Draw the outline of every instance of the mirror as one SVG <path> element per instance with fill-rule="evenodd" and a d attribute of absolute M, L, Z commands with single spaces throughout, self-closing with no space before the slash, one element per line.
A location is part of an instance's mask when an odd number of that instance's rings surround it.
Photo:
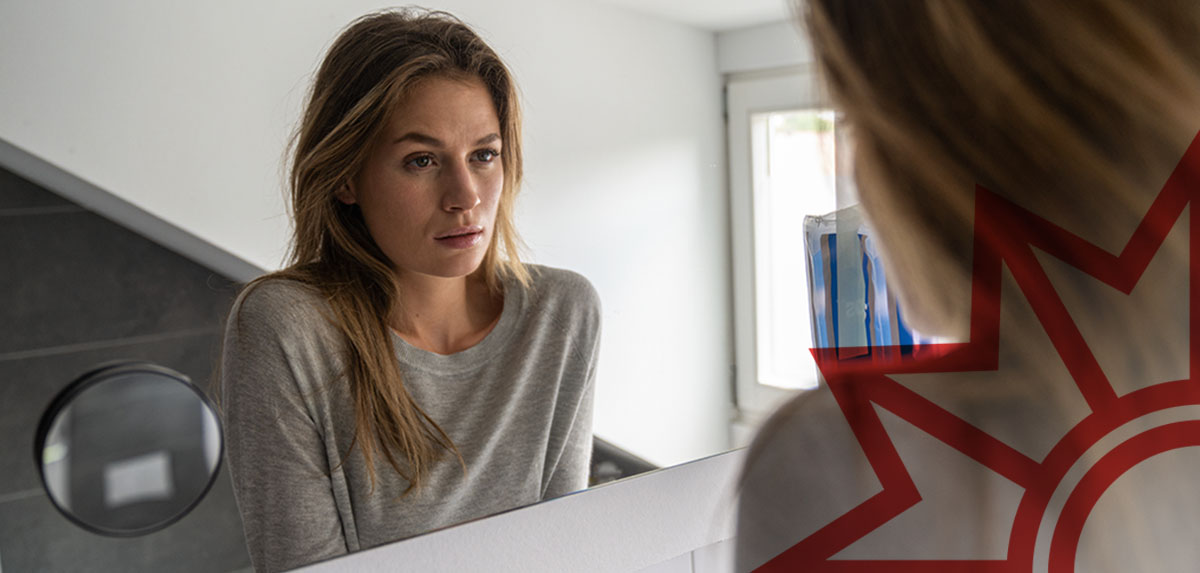
<path fill-rule="evenodd" d="M 120 537 L 138 536 L 163 529 L 183 517 L 201 501 L 213 483 L 221 461 L 223 444 L 219 420 L 211 403 L 184 375 L 160 366 L 138 362 L 123 362 L 101 366 L 77 378 L 55 397 L 40 419 L 34 445 L 34 460 L 46 492 L 56 508 L 70 521 L 91 532 Z"/>
<path fill-rule="evenodd" d="M 721 75 L 753 67 L 723 56 L 743 56 L 757 46 L 739 42 L 794 35 L 789 23 L 766 35 L 753 31 L 730 37 L 596 1 L 519 0 L 509 3 L 463 0 L 422 3 L 454 12 L 479 29 L 513 69 L 524 103 L 527 178 L 517 206 L 519 227 L 531 249 L 530 261 L 580 272 L 599 289 L 604 310 L 600 365 L 596 379 L 595 434 L 655 466 L 669 466 L 723 451 L 732 444 L 730 394 L 733 358 L 729 215 Z M 325 4 L 301 2 L 285 11 L 250 2 L 242 12 L 195 2 L 147 8 L 143 5 L 74 3 L 68 19 L 55 4 L 5 3 L 0 9 L 0 59 L 6 58 L 5 104 L 0 111 L 0 152 L 25 161 L 30 179 L 236 280 L 254 278 L 246 268 L 277 269 L 289 236 L 281 183 L 282 156 L 315 67 L 339 28 L 378 5 L 360 2 Z M 139 315 L 155 315 L 139 336 L 211 326 L 177 321 L 179 313 L 147 304 Z M 211 530 L 236 528 L 238 515 L 230 494 L 214 514 Z M 0 495 L 37 488 L 34 468 L 25 463 L 26 484 L 17 469 L 6 469 L 15 485 Z M 14 524 L 10 545 L 51 544 Z M 22 278 L 14 309 L 41 286 Z M 25 408 L 37 414 L 52 390 Z M 29 437 L 21 437 L 19 458 L 28 460 Z M 134 354 L 175 365 L 167 354 Z M 200 367 L 185 370 L 199 383 L 206 376 Z M 215 568 L 245 567 L 233 557 Z M 791 49 L 766 46 L 767 57 Z M 161 297 L 179 305 L 180 292 Z M 200 542 L 180 539 L 174 547 Z"/>

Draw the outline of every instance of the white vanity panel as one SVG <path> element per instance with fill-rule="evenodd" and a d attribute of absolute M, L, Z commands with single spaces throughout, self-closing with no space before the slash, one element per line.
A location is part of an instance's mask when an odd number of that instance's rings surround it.
<path fill-rule="evenodd" d="M 683 558 L 699 549 L 703 567 L 697 565 L 696 571 L 726 571 L 712 566 L 727 558 L 719 554 L 731 550 L 731 543 L 719 543 L 733 538 L 736 519 L 735 485 L 744 450 L 736 450 L 670 468 L 660 470 L 546 502 L 302 568 L 305 573 L 418 571 L 437 572 L 487 571 L 497 573 L 636 571 L 653 566 L 676 567 L 693 560 Z"/>

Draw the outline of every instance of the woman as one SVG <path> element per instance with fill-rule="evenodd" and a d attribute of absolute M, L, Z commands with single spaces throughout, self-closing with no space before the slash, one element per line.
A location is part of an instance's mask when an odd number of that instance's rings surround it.
<path fill-rule="evenodd" d="M 351 24 L 332 45 L 316 76 L 296 140 L 290 181 L 295 233 L 290 267 L 250 283 L 232 309 L 225 336 L 221 389 L 230 470 L 255 569 L 283 569 L 372 546 L 586 488 L 591 446 L 592 397 L 599 338 L 599 302 L 590 282 L 575 273 L 520 263 L 512 218 L 522 170 L 519 110 L 513 78 L 494 52 L 464 24 L 446 13 L 405 10 L 370 14 Z"/>
<path fill-rule="evenodd" d="M 1169 176 L 1196 177 L 1200 161 L 1194 151 L 1180 162 L 1200 127 L 1200 7 L 1189 1 L 1098 0 L 1086 2 L 921 0 L 876 2 L 809 0 L 801 8 L 829 92 L 852 126 L 860 197 L 910 320 L 923 332 L 947 335 L 970 344 L 942 346 L 938 356 L 908 364 L 822 364 L 828 386 L 796 398 L 773 416 L 750 447 L 743 476 L 736 561 L 738 570 L 821 570 L 832 566 L 863 570 L 1160 570 L 1195 567 L 1200 503 L 1192 493 L 1200 464 L 1188 450 L 1162 447 L 1161 414 L 1196 416 L 1194 392 L 1172 382 L 1188 378 L 1188 218 L 1148 216 L 1182 208 L 1163 187 Z M 1143 273 L 1115 262 L 1145 217 L 1154 221 L 1137 235 L 1167 234 Z M 1181 396 L 1173 408 L 1143 409 L 1146 397 Z M 1115 450 L 1134 462 L 1157 451 L 1153 464 L 1124 468 Z M 1105 482 L 1095 468 L 1107 468 L 1115 482 Z M 1193 178 L 1185 193 L 1200 189 Z"/>

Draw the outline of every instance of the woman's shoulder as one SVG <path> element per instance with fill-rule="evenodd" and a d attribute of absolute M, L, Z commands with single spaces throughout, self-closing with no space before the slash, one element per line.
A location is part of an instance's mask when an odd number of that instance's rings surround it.
<path fill-rule="evenodd" d="M 877 406 L 868 400 L 845 411 L 828 386 L 801 393 L 774 411 L 761 426 L 747 451 L 742 482 L 748 486 L 756 482 L 771 482 L 781 476 L 786 480 L 801 479 L 834 487 L 846 487 L 845 476 L 859 476 L 866 459 L 850 421 L 880 416 Z M 968 424 L 1001 433 L 1014 444 L 1028 445 L 1029 440 L 1023 429 L 1036 421 L 1035 395 L 1012 390 L 981 388 L 950 376 L 916 386 L 915 395 L 934 401 L 939 408 L 951 413 Z M 888 439 L 901 442 L 913 439 L 911 433 L 906 430 Z M 896 429 L 889 425 L 895 415 L 888 413 L 880 417 L 889 432 Z M 863 487 L 875 487 L 864 483 Z"/>
<path fill-rule="evenodd" d="M 526 264 L 531 279 L 527 288 L 523 289 L 525 300 L 522 304 L 522 321 L 527 327 L 525 331 L 531 334 L 538 343 L 554 346 L 564 343 L 573 348 L 575 355 L 589 361 L 595 360 L 600 338 L 601 318 L 600 298 L 595 288 L 589 280 L 577 272 L 547 266 Z"/>
<path fill-rule="evenodd" d="M 251 282 L 240 292 L 233 305 L 230 314 L 230 325 L 240 329 L 248 327 L 264 327 L 274 330 L 293 331 L 326 323 L 326 304 L 320 292 L 314 287 L 296 279 L 273 275 L 267 275 Z"/>
<path fill-rule="evenodd" d="M 853 444 L 854 438 L 833 394 L 825 387 L 797 395 L 777 409 L 763 422 L 747 451 L 743 476 L 743 482 L 804 469 L 834 442 L 845 444 L 848 439 Z"/>
<path fill-rule="evenodd" d="M 736 571 L 746 571 L 755 569 L 861 502 L 863 492 L 874 492 L 879 486 L 870 471 L 865 471 L 860 448 L 833 395 L 825 388 L 802 393 L 775 411 L 762 425 L 747 451 L 739 486 L 738 541 L 735 553 Z"/>
<path fill-rule="evenodd" d="M 974 495 L 973 488 L 997 478 L 915 424 L 870 401 L 849 402 L 845 411 L 829 388 L 824 386 L 798 395 L 774 412 L 763 424 L 748 450 L 741 475 L 736 570 L 751 570 L 849 512 L 877 494 L 881 486 L 873 466 L 881 452 L 889 456 L 898 455 L 917 487 L 935 483 L 937 494 L 924 500 L 932 515 L 949 514 L 963 495 Z M 914 393 L 971 425 L 1003 436 L 1010 444 L 1022 448 L 1030 445 L 1028 428 L 1038 426 L 1036 402 L 1017 390 L 984 388 L 953 376 L 940 376 L 935 380 L 907 381 Z M 957 535 L 955 543 L 991 543 L 989 521 L 964 509 L 964 515 L 978 525 L 969 536 Z M 872 433 L 873 455 L 869 457 L 849 420 L 865 422 L 867 427 L 886 432 L 886 442 L 873 441 L 880 437 Z M 878 547 L 894 547 L 905 538 L 894 531 L 876 535 L 873 542 Z M 931 524 L 925 533 L 939 544 L 951 543 L 938 535 L 955 535 Z M 993 507 L 998 497 L 990 498 L 985 506 Z"/>
<path fill-rule="evenodd" d="M 536 300 L 543 304 L 568 304 L 572 306 L 592 310 L 598 314 L 600 307 L 600 296 L 591 281 L 581 274 L 571 270 L 535 264 L 525 264 L 531 278 L 530 290 Z"/>

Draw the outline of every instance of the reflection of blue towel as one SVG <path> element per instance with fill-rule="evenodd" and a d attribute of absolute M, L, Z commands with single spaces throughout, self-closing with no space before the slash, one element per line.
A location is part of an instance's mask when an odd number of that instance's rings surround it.
<path fill-rule="evenodd" d="M 904 323 L 901 311 L 893 293 L 889 291 L 883 266 L 868 230 L 854 207 L 822 216 L 807 216 L 804 221 L 806 256 L 814 344 L 820 348 L 836 347 L 840 358 L 871 355 L 875 349 L 890 355 L 897 347 L 902 354 L 910 354 L 921 345 L 933 342 L 915 333 Z M 838 215 L 844 218 L 841 225 L 842 236 L 854 241 L 853 249 L 841 249 L 843 255 L 851 253 L 862 262 L 839 272 Z M 862 322 L 843 320 L 842 310 L 859 311 L 856 307 L 843 305 L 838 295 L 848 295 L 862 298 L 865 314 Z"/>

